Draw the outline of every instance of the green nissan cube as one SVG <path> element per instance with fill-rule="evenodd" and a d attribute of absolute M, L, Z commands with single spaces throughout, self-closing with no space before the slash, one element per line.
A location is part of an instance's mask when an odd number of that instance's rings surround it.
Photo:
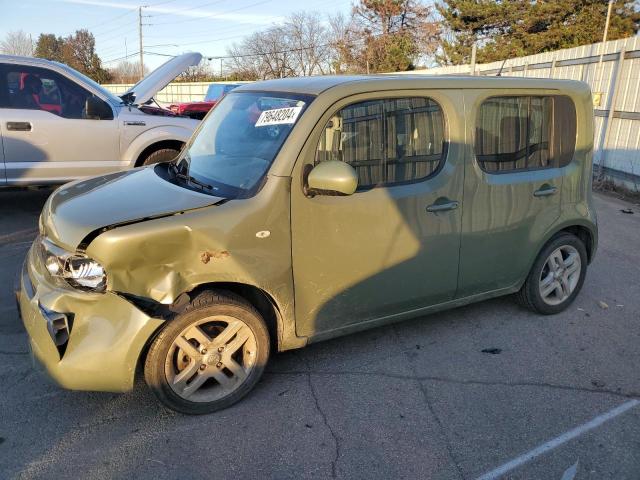
<path fill-rule="evenodd" d="M 31 247 L 22 270 L 18 300 L 34 358 L 59 385 L 69 389 L 120 392 L 132 389 L 138 373 L 164 405 L 179 412 L 201 414 L 227 407 L 246 395 L 261 377 L 271 352 L 298 348 L 314 342 L 498 296 L 513 294 L 524 307 L 544 315 L 562 312 L 578 295 L 597 246 L 597 226 L 591 195 L 594 124 L 590 89 L 582 82 L 541 79 L 387 75 L 306 77 L 251 83 L 233 90 L 208 114 L 176 161 L 73 182 L 58 188 L 47 201 L 40 218 L 40 234 Z"/>

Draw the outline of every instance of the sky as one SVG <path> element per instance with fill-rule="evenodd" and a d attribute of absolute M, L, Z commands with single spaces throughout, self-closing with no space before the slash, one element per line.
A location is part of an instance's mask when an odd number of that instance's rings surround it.
<path fill-rule="evenodd" d="M 64 37 L 84 27 L 95 35 L 97 52 L 106 67 L 114 66 L 121 58 L 138 52 L 138 7 L 143 6 L 143 35 L 144 51 L 167 55 L 173 55 L 189 51 L 198 51 L 206 57 L 225 55 L 228 46 L 241 40 L 243 36 L 281 22 L 287 15 L 301 10 L 315 12 L 324 17 L 338 12 L 349 13 L 352 0 L 133 0 L 0 0 L 0 39 L 9 31 L 22 30 L 31 35 L 35 42 L 40 33 L 52 33 Z M 168 59 L 159 55 L 145 54 L 145 66 L 153 69 Z M 137 56 L 128 58 L 137 62 Z"/>

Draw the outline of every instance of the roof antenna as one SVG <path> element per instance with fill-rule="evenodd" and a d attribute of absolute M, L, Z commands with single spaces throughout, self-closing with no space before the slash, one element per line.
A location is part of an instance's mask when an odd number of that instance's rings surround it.
<path fill-rule="evenodd" d="M 505 58 L 496 76 L 499 77 L 501 76 L 503 69 L 506 63 L 507 59 Z"/>

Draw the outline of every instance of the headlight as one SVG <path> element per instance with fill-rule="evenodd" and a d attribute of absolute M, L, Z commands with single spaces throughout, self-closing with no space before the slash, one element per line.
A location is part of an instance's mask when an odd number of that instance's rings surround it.
<path fill-rule="evenodd" d="M 105 290 L 107 281 L 106 274 L 103 267 L 99 263 L 85 255 L 68 252 L 61 248 L 53 244 L 45 238 L 41 238 L 39 248 L 42 260 L 49 274 L 55 279 L 64 281 L 73 287 L 80 289 L 101 292 Z"/>

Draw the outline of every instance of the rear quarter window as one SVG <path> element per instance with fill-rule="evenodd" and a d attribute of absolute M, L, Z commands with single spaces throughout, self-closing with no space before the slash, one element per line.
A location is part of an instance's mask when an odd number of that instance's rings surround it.
<path fill-rule="evenodd" d="M 488 98 L 481 104 L 476 118 L 475 149 L 476 158 L 481 169 L 488 173 L 500 173 L 562 167 L 570 163 L 574 155 L 576 139 L 576 112 L 574 103 L 568 96 L 553 95 L 551 96 L 501 96 Z"/>

